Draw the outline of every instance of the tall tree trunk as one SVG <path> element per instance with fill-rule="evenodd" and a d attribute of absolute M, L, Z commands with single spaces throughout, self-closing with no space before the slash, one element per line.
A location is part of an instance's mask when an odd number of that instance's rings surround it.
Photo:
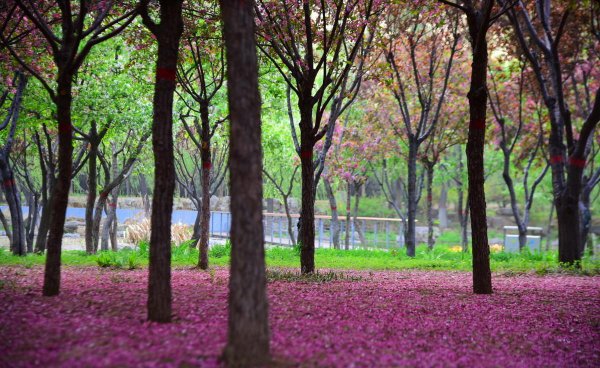
<path fill-rule="evenodd" d="M 416 248 L 416 225 L 417 199 L 417 154 L 418 146 L 414 137 L 409 137 L 409 149 L 407 166 L 408 164 L 408 173 L 407 184 L 408 190 L 407 207 L 407 226 L 405 230 L 405 240 L 407 255 L 410 257 L 414 257 Z"/>
<path fill-rule="evenodd" d="M 434 231 L 433 208 L 432 204 L 433 200 L 433 186 L 434 164 L 432 163 L 426 163 L 427 175 L 427 185 L 426 183 L 427 191 L 427 211 L 428 233 L 428 249 L 432 250 L 435 244 Z"/>
<path fill-rule="evenodd" d="M 469 106 L 469 128 L 467 145 L 466 149 L 469 187 L 468 198 L 471 215 L 473 271 L 473 291 L 477 294 L 492 294 L 492 285 L 489 258 L 489 248 L 487 232 L 487 220 L 485 195 L 484 154 L 487 100 L 487 90 L 486 86 L 488 59 L 488 52 L 486 36 L 493 0 L 488 0 L 481 11 L 476 11 L 467 16 L 467 20 L 472 46 L 472 63 L 470 89 L 468 94 Z"/>
<path fill-rule="evenodd" d="M 141 173 L 138 175 L 139 181 L 139 188 L 144 210 L 144 214 L 147 219 L 150 215 L 150 210 L 151 206 L 150 204 L 148 187 L 145 176 L 145 175 Z"/>
<path fill-rule="evenodd" d="M 261 104 L 258 86 L 258 65 L 255 42 L 253 1 L 240 2 L 235 0 L 220 0 L 226 49 L 228 97 L 230 116 L 230 159 L 231 211 L 232 220 L 231 229 L 231 239 L 232 243 L 229 294 L 228 340 L 223 355 L 227 367 L 242 367 L 267 366 L 270 360 L 268 310 L 264 253 L 264 237 L 262 213 L 262 162 L 260 108 Z"/>
<path fill-rule="evenodd" d="M 352 185 L 350 181 L 348 181 L 347 184 L 346 207 L 346 216 L 345 239 L 345 250 L 349 250 L 350 248 L 350 235 L 352 226 L 351 225 L 351 205 L 352 189 Z"/>
<path fill-rule="evenodd" d="M 154 24 L 147 12 L 142 12 L 144 23 L 152 30 L 156 37 L 158 45 L 158 53 L 156 65 L 156 77 L 154 89 L 153 108 L 152 140 L 155 165 L 155 184 L 152 201 L 149 270 L 148 300 L 147 304 L 148 314 L 148 320 L 156 322 L 171 322 L 171 220 L 175 182 L 174 156 L 173 149 L 173 99 L 176 83 L 176 69 L 178 57 L 179 42 L 183 30 L 182 9 L 182 0 L 160 0 L 160 24 Z"/>
<path fill-rule="evenodd" d="M 212 167 L 211 158 L 210 124 L 209 119 L 209 108 L 208 103 L 203 103 L 201 107 L 202 141 L 201 151 L 202 173 L 202 208 L 201 215 L 199 253 L 198 267 L 203 270 L 207 270 L 209 265 L 208 254 L 209 241 L 210 209 L 210 189 L 211 167 Z"/>
<path fill-rule="evenodd" d="M 312 133 L 312 105 L 310 99 L 299 103 L 301 106 L 301 119 L 300 123 L 301 139 L 300 147 L 301 173 L 301 212 L 299 226 L 299 241 L 301 248 L 301 273 L 306 274 L 313 273 L 315 268 L 314 263 L 314 252 L 315 230 L 314 225 L 315 179 L 315 171 L 313 157 L 313 151 L 314 145 Z"/>
<path fill-rule="evenodd" d="M 12 240 L 12 233 L 10 229 L 10 227 L 6 218 L 1 209 L 0 211 L 0 222 L 2 225 L 5 233 L 9 241 L 9 244 Z"/>
<path fill-rule="evenodd" d="M 293 230 L 293 220 L 291 215 L 289 206 L 288 201 L 289 196 L 285 194 L 283 196 L 283 202 L 285 214 L 286 214 L 288 231 L 292 245 L 296 245 L 296 239 Z"/>
<path fill-rule="evenodd" d="M 58 128 L 58 174 L 54 184 L 50 200 L 49 225 L 47 243 L 47 251 L 44 276 L 43 296 L 54 296 L 59 294 L 61 273 L 61 250 L 65 219 L 68 203 L 71 180 L 73 147 L 72 142 L 72 127 L 71 116 L 72 94 L 72 75 L 64 71 L 59 71 L 58 82 L 58 93 L 56 97 Z"/>
<path fill-rule="evenodd" d="M 323 180 L 326 191 L 327 196 L 330 204 L 331 212 L 331 222 L 330 229 L 332 236 L 333 245 L 334 249 L 340 249 L 340 224 L 338 216 L 337 203 L 334 192 L 333 191 L 329 179 L 324 177 Z"/>
<path fill-rule="evenodd" d="M 97 138 L 96 122 L 92 121 L 91 128 L 89 135 L 89 156 L 88 161 L 87 190 L 87 197 L 85 213 L 85 242 L 86 252 L 91 255 L 94 251 L 94 244 L 92 231 L 93 227 L 94 208 L 96 200 L 97 190 L 97 164 L 98 146 L 99 142 Z"/>

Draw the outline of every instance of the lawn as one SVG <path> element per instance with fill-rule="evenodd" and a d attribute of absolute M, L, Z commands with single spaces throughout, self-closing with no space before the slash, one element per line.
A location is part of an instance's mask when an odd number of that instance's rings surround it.
<path fill-rule="evenodd" d="M 409 270 L 413 269 L 430 270 L 456 270 L 469 271 L 472 267 L 471 254 L 460 252 L 460 247 L 438 246 L 430 252 L 425 245 L 417 247 L 416 258 L 407 257 L 404 249 L 395 249 L 391 251 L 316 249 L 315 261 L 318 269 L 356 270 Z M 520 254 L 505 253 L 493 248 L 490 257 L 492 271 L 504 273 L 527 273 L 531 272 L 539 274 L 570 272 L 581 273 L 589 275 L 600 274 L 600 260 L 587 257 L 582 261 L 581 269 L 559 268 L 556 251 L 533 253 L 526 251 Z M 143 243 L 134 250 L 127 249 L 117 252 L 102 252 L 96 255 L 88 255 L 82 251 L 63 251 L 62 256 L 63 264 L 77 266 L 98 266 L 131 269 L 147 266 L 148 260 L 148 245 Z M 293 248 L 273 247 L 266 250 L 267 267 L 292 268 L 299 268 L 299 259 L 298 250 Z M 23 265 L 29 267 L 43 264 L 46 259 L 43 255 L 30 254 L 24 257 L 12 256 L 8 251 L 0 249 L 0 265 Z M 180 247 L 173 247 L 172 256 L 172 266 L 194 266 L 198 259 L 198 251 L 183 243 Z M 230 246 L 213 246 L 209 254 L 211 265 L 226 267 L 229 263 Z"/>
<path fill-rule="evenodd" d="M 417 366 L 546 367 L 598 367 L 600 362 L 600 276 L 556 275 L 518 275 L 494 274 L 494 295 L 471 294 L 471 274 L 460 271 L 339 271 L 305 279 L 281 270 L 269 271 L 269 294 L 272 353 L 278 366 L 331 367 Z M 145 366 L 169 367 L 216 366 L 226 340 L 228 271 L 223 266 L 206 273 L 186 266 L 173 268 L 173 290 L 174 322 L 168 325 L 146 322 L 147 269 L 117 270 L 108 268 L 67 266 L 63 268 L 62 291 L 59 296 L 50 298 L 40 296 L 44 267 L 33 265 L 29 267 L 2 265 L 0 269 L 0 365 L 14 367 L 40 366 L 44 367 L 99 366 L 122 367 Z"/>

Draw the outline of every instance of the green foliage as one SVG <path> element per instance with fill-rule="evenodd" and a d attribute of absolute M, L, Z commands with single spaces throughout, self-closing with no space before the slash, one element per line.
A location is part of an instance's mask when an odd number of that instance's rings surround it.
<path fill-rule="evenodd" d="M 212 258 L 219 258 L 230 257 L 231 251 L 231 241 L 227 240 L 224 245 L 215 245 L 210 248 L 209 253 L 209 257 Z"/>
<path fill-rule="evenodd" d="M 268 269 L 266 274 L 268 282 L 274 282 L 278 281 L 287 282 L 320 283 L 323 283 L 335 281 L 361 281 L 363 277 L 359 276 L 347 275 L 341 272 L 328 271 L 324 272 L 317 272 L 309 274 L 302 274 L 296 271 L 276 269 Z"/>
<path fill-rule="evenodd" d="M 96 263 L 101 267 L 106 268 L 125 269 L 132 270 L 140 267 L 139 253 L 131 250 L 122 250 L 118 252 L 108 251 L 100 251 L 96 257 Z"/>

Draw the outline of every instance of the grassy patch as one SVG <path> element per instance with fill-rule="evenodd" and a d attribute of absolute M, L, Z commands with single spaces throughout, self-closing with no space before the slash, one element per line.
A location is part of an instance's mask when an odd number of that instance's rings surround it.
<path fill-rule="evenodd" d="M 315 260 L 317 269 L 340 270 L 399 270 L 410 269 L 433 270 L 453 270 L 470 271 L 472 267 L 471 255 L 457 250 L 457 248 L 442 245 L 429 252 L 426 246 L 418 246 L 415 258 L 407 257 L 404 249 L 380 250 L 354 250 L 316 249 Z M 584 258 L 580 268 L 559 266 L 556 251 L 530 253 L 526 250 L 520 253 L 491 252 L 490 259 L 492 270 L 509 276 L 514 274 L 531 273 L 542 275 L 550 273 L 568 273 L 586 275 L 600 275 L 600 260 L 596 259 Z M 82 251 L 62 251 L 62 264 L 74 266 L 96 266 L 125 269 L 133 269 L 148 265 L 148 243 L 142 243 L 135 249 L 125 249 L 118 252 L 106 251 L 91 256 Z M 299 254 L 294 248 L 273 247 L 267 249 L 265 256 L 267 266 L 271 268 L 299 269 Z M 191 247 L 189 242 L 172 248 L 172 265 L 182 267 L 195 266 L 198 261 L 198 250 Z M 22 265 L 28 267 L 45 264 L 45 255 L 32 254 L 22 257 L 14 256 L 4 249 L 0 249 L 0 265 Z M 227 244 L 222 246 L 215 246 L 210 249 L 209 258 L 211 266 L 229 266 L 231 245 Z M 287 278 L 293 275 L 279 274 L 275 278 Z"/>

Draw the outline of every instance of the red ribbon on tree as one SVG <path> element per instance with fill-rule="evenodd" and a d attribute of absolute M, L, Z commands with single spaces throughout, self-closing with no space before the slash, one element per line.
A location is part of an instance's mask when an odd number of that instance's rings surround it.
<path fill-rule="evenodd" d="M 8 188 L 14 186 L 15 182 L 13 178 L 10 178 L 3 181 L 3 183 L 4 187 Z"/>
<path fill-rule="evenodd" d="M 174 81 L 176 80 L 176 71 L 175 69 L 167 68 L 157 68 L 156 72 L 156 76 L 157 80 L 161 80 Z"/>
<path fill-rule="evenodd" d="M 332 206 L 331 209 L 332 211 L 336 211 L 337 209 L 337 207 L 336 206 Z"/>
<path fill-rule="evenodd" d="M 312 150 L 302 150 L 300 154 L 301 158 L 307 159 L 311 159 L 313 154 Z"/>
<path fill-rule="evenodd" d="M 203 162 L 202 167 L 203 165 L 203 168 L 207 169 L 211 169 L 212 165 L 210 161 L 206 161 L 208 162 Z"/>
<path fill-rule="evenodd" d="M 111 203 L 108 205 L 112 208 L 116 208 L 117 207 L 117 203 L 113 203 L 115 202 Z"/>
<path fill-rule="evenodd" d="M 579 168 L 583 168 L 585 167 L 586 161 L 585 159 L 575 158 L 576 157 L 571 157 L 569 160 L 569 165 Z"/>
<path fill-rule="evenodd" d="M 559 164 L 565 161 L 562 155 L 555 155 L 550 157 L 550 164 L 552 165 Z"/>
<path fill-rule="evenodd" d="M 485 119 L 476 119 L 471 121 L 470 126 L 471 129 L 481 129 L 481 130 L 485 129 L 486 123 Z"/>
<path fill-rule="evenodd" d="M 60 124 L 59 122 L 58 130 L 60 134 L 69 134 L 71 133 L 73 129 L 71 124 Z"/>

